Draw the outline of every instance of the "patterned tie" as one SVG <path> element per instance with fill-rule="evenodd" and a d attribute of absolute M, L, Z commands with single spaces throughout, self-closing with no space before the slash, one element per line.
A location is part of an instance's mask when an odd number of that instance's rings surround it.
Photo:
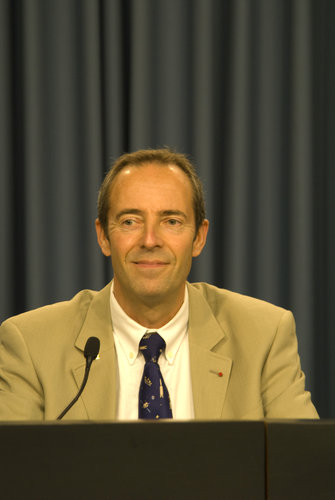
<path fill-rule="evenodd" d="M 159 357 L 166 345 L 164 339 L 156 332 L 146 332 L 142 338 L 139 345 L 140 352 L 144 355 L 145 360 L 145 364 L 139 392 L 139 418 L 148 419 L 172 418 L 172 413 L 169 395 L 168 391 L 163 379 L 158 362 Z"/>

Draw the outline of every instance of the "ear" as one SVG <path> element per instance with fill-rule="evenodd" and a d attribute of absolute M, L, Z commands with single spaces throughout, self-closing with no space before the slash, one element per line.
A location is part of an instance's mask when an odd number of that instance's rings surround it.
<path fill-rule="evenodd" d="M 97 218 L 95 222 L 96 231 L 97 235 L 97 240 L 103 254 L 107 257 L 111 256 L 110 245 L 108 238 L 106 237 L 104 229 L 103 229 L 99 219 Z"/>
<path fill-rule="evenodd" d="M 207 237 L 209 226 L 209 222 L 206 218 L 204 220 L 199 228 L 198 232 L 194 240 L 193 245 L 192 257 L 196 257 L 200 255 L 205 245 Z"/>

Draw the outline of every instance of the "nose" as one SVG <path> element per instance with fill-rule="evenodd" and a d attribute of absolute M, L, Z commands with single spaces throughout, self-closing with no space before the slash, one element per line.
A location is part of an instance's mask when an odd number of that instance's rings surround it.
<path fill-rule="evenodd" d="M 162 245 L 162 239 L 160 233 L 159 225 L 150 222 L 146 222 L 143 227 L 143 231 L 141 245 L 144 248 L 148 249 L 152 249 L 156 247 L 161 247 Z"/>

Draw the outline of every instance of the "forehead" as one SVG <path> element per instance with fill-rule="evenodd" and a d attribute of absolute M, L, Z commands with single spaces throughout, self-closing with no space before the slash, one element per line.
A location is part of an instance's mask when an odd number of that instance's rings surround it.
<path fill-rule="evenodd" d="M 139 195 L 152 192 L 163 196 L 168 194 L 173 198 L 186 197 L 188 201 L 192 198 L 192 187 L 190 179 L 184 171 L 176 165 L 172 164 L 149 163 L 145 163 L 140 165 L 129 165 L 124 167 L 115 177 L 110 189 L 110 200 L 112 201 L 123 196 Z"/>

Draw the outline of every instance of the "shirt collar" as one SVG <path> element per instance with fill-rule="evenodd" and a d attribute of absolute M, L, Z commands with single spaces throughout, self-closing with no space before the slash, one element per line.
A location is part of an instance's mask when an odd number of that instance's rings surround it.
<path fill-rule="evenodd" d="M 178 351 L 182 341 L 187 332 L 189 312 L 189 301 L 187 288 L 185 285 L 185 292 L 184 301 L 181 307 L 174 317 L 165 325 L 158 329 L 148 329 L 139 324 L 127 315 L 121 307 L 114 296 L 112 283 L 110 295 L 110 304 L 113 328 L 114 333 L 117 338 L 126 357 L 131 365 L 135 362 L 136 357 L 140 355 L 138 346 L 141 339 L 145 332 L 150 331 L 157 331 L 166 342 L 165 357 L 170 365 L 174 364 L 175 357 Z"/>

